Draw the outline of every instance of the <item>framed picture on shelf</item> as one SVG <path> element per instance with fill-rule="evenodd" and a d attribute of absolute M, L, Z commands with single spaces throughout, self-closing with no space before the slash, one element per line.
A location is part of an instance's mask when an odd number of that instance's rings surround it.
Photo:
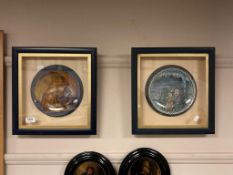
<path fill-rule="evenodd" d="M 97 79 L 96 62 L 97 52 L 96 48 L 47 48 L 25 47 L 13 47 L 12 68 L 13 100 L 13 134 L 18 135 L 32 135 L 36 134 L 53 135 L 92 135 L 96 134 L 96 77 Z"/>
<path fill-rule="evenodd" d="M 119 171 L 119 175 L 138 175 L 142 174 L 155 175 L 170 175 L 170 169 L 168 163 L 166 159 L 162 154 L 157 151 L 150 148 L 139 148 L 129 153 L 123 160 L 120 166 Z"/>
<path fill-rule="evenodd" d="M 213 134 L 215 131 L 215 48 L 210 47 L 200 48 L 194 47 L 196 48 L 132 48 L 132 100 L 132 133 L 135 134 Z"/>
<path fill-rule="evenodd" d="M 1 81 L 0 88 L 0 175 L 4 175 L 5 174 L 4 171 L 5 170 L 4 165 L 4 152 L 5 148 L 4 147 L 5 143 L 4 138 L 4 81 L 5 83 L 4 78 L 4 32 L 2 31 L 0 31 L 0 83 Z"/>
<path fill-rule="evenodd" d="M 115 171 L 111 163 L 106 157 L 99 153 L 95 152 L 84 152 L 75 156 L 75 157 L 71 159 L 66 168 L 64 175 L 116 175 Z"/>

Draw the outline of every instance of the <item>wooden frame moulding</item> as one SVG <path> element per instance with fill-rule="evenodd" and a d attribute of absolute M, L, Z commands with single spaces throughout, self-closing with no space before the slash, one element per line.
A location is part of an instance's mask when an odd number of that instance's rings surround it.
<path fill-rule="evenodd" d="M 3 48 L 4 38 L 3 34 L 4 35 L 3 31 L 0 31 L 0 82 L 3 82 L 0 85 L 0 175 L 4 175 L 4 104 L 3 99 L 4 93 L 3 95 L 4 76 L 3 71 L 4 73 L 4 50 Z"/>

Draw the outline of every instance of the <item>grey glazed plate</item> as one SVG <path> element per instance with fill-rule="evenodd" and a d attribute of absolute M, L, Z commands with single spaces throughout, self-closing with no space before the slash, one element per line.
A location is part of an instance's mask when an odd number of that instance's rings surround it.
<path fill-rule="evenodd" d="M 146 89 L 145 89 L 147 101 L 154 110 L 166 116 L 177 116 L 185 112 L 192 106 L 195 101 L 196 96 L 197 92 L 195 80 L 192 76 L 187 70 L 182 67 L 174 65 L 168 65 L 155 70 L 149 77 L 146 84 Z"/>
<path fill-rule="evenodd" d="M 77 74 L 73 70 L 66 66 L 62 65 L 52 65 L 44 68 L 39 71 L 35 76 L 32 82 L 31 87 L 31 93 L 32 99 L 36 107 L 42 112 L 49 116 L 55 117 L 59 117 L 67 115 L 72 112 L 78 107 L 81 102 L 83 94 L 83 86 L 81 80 Z"/>

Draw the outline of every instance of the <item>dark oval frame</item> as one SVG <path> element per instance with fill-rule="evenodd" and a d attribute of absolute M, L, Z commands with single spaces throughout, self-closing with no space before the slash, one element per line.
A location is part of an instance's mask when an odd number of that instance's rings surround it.
<path fill-rule="evenodd" d="M 129 171 L 131 167 L 134 163 L 142 158 L 148 158 L 154 160 L 158 165 L 161 171 L 161 175 L 170 175 L 170 170 L 169 165 L 165 157 L 159 152 L 153 149 L 149 148 L 139 148 L 129 153 L 123 160 L 120 166 L 119 173 L 119 175 L 128 175 Z"/>
<path fill-rule="evenodd" d="M 197 86 L 194 78 L 190 72 L 186 69 L 180 66 L 174 65 L 166 65 L 164 66 L 163 66 L 153 71 L 150 75 L 146 82 L 145 89 L 145 95 L 148 103 L 153 110 L 164 116 L 171 117 L 179 116 L 180 115 L 186 112 L 192 107 L 195 102 L 197 95 L 198 91 L 197 93 Z M 149 90 L 149 86 L 151 81 L 155 75 L 156 74 L 161 71 L 161 70 L 165 68 L 169 68 L 170 67 L 178 68 L 180 69 L 189 75 L 191 79 L 194 86 L 195 92 L 194 97 L 191 104 L 184 110 L 178 113 L 172 114 L 167 114 L 162 112 L 155 108 L 151 102 L 148 91 Z"/>
<path fill-rule="evenodd" d="M 87 152 L 83 152 L 77 155 L 71 159 L 66 168 L 65 171 L 64 175 L 74 175 L 75 170 L 83 163 L 87 161 L 93 161 L 97 163 L 103 170 L 106 174 L 107 175 L 116 175 L 116 173 L 114 169 L 112 164 L 111 163 L 106 157 L 101 154 L 97 152 L 91 151 Z"/>
<path fill-rule="evenodd" d="M 51 117 L 63 117 L 75 111 L 75 110 L 81 103 L 83 96 L 83 85 L 81 79 L 77 73 L 75 71 L 68 67 L 63 65 L 49 65 L 51 66 L 47 66 L 37 72 L 37 74 L 35 75 L 31 84 L 31 97 L 34 104 L 37 108 L 38 109 L 43 113 Z M 74 107 L 74 109 L 66 111 L 58 112 L 48 112 L 44 111 L 40 103 L 35 102 L 35 97 L 34 92 L 37 81 L 45 75 L 50 71 L 52 71 L 53 70 L 62 70 L 69 74 L 72 77 L 76 80 L 76 83 L 79 88 L 80 86 L 79 99 L 79 100 Z"/>

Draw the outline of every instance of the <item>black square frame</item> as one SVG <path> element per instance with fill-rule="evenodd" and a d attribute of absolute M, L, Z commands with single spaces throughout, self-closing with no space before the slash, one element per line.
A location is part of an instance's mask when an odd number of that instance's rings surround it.
<path fill-rule="evenodd" d="M 213 47 L 137 47 L 131 49 L 131 83 L 132 89 L 131 93 L 132 107 L 132 135 L 143 135 L 178 134 L 215 134 L 215 48 Z M 139 114 L 138 109 L 138 77 L 137 79 L 138 71 L 138 56 L 141 54 L 153 54 L 162 53 L 168 54 L 172 53 L 176 54 L 177 53 L 181 54 L 183 53 L 204 54 L 208 54 L 209 57 L 208 62 L 208 77 L 209 75 L 208 83 L 209 87 L 208 92 L 208 127 L 206 128 L 149 128 L 139 128 L 139 123 L 138 118 Z"/>
<path fill-rule="evenodd" d="M 56 47 L 13 47 L 12 50 L 12 106 L 13 104 L 12 113 L 12 131 L 13 135 L 96 135 L 97 109 L 97 49 L 93 47 Z M 90 128 L 86 129 L 78 129 L 74 128 L 68 129 L 25 129 L 19 128 L 19 94 L 18 90 L 19 86 L 18 67 L 19 61 L 19 53 L 45 53 L 68 54 L 91 54 L 91 95 L 90 124 Z"/>

